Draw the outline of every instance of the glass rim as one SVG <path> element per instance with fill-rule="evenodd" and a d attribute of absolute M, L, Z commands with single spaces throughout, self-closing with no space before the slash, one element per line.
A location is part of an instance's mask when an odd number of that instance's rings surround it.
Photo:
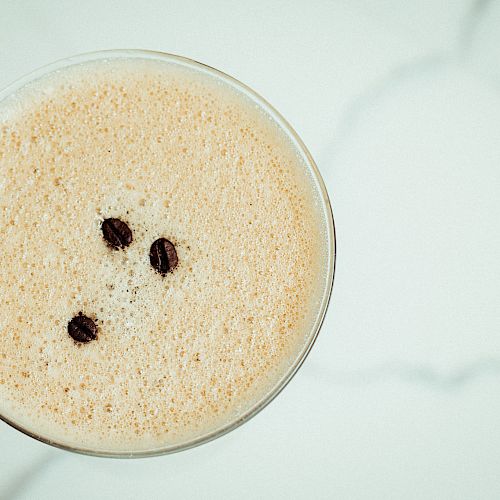
<path fill-rule="evenodd" d="M 209 442 L 226 434 L 237 428 L 255 416 L 277 397 L 288 384 L 305 361 L 317 338 L 325 317 L 331 297 L 336 265 L 336 233 L 332 208 L 327 190 L 318 168 L 306 146 L 292 127 L 286 120 L 269 102 L 248 86 L 235 78 L 213 67 L 189 58 L 165 52 L 141 49 L 110 49 L 83 53 L 54 61 L 24 75 L 0 90 L 0 103 L 6 98 L 28 84 L 46 75 L 71 66 L 99 60 L 127 58 L 159 60 L 184 66 L 205 73 L 226 84 L 248 97 L 266 113 L 288 137 L 303 160 L 319 195 L 326 223 L 327 259 L 326 285 L 323 290 L 315 318 L 301 350 L 281 377 L 267 390 L 266 394 L 244 412 L 218 428 L 187 441 L 150 449 L 125 451 L 99 450 L 71 445 L 56 441 L 24 427 L 0 413 L 0 420 L 26 435 L 43 443 L 68 451 L 97 457 L 120 458 L 145 458 L 170 454 L 190 449 Z"/>

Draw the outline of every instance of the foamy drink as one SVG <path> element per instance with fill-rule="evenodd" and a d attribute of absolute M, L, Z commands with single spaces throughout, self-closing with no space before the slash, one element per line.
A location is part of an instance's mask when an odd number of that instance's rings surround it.
<path fill-rule="evenodd" d="M 0 416 L 42 438 L 75 448 L 109 453 L 154 450 L 190 442 L 233 423 L 275 388 L 307 343 L 325 290 L 328 253 L 327 223 L 317 184 L 297 147 L 282 128 L 248 96 L 213 74 L 174 61 L 119 57 L 71 65 L 38 78 L 6 97 L 0 104 Z"/>

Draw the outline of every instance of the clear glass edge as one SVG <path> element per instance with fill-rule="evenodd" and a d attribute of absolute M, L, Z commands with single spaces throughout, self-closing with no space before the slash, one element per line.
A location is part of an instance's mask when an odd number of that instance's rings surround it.
<path fill-rule="evenodd" d="M 165 60 L 203 71 L 227 83 L 237 90 L 242 91 L 266 112 L 288 135 L 304 158 L 307 166 L 311 171 L 313 179 L 317 184 L 327 221 L 328 266 L 327 275 L 327 283 L 321 301 L 319 312 L 314 322 L 308 341 L 288 371 L 260 401 L 236 420 L 209 433 L 187 442 L 153 449 L 127 452 L 119 451 L 92 450 L 59 443 L 22 427 L 6 417 L 0 414 L 0 419 L 15 429 L 34 439 L 57 448 L 89 456 L 111 458 L 145 458 L 175 453 L 193 448 L 211 441 L 232 431 L 255 416 L 277 397 L 288 384 L 305 361 L 317 338 L 324 320 L 332 294 L 336 263 L 337 244 L 333 212 L 327 190 L 318 168 L 306 146 L 292 127 L 276 109 L 255 91 L 232 76 L 205 64 L 189 58 L 164 52 L 141 49 L 112 49 L 84 53 L 58 60 L 43 66 L 19 78 L 0 91 L 0 102 L 13 93 L 29 83 L 47 74 L 72 65 L 98 60 L 117 58 L 139 58 Z"/>

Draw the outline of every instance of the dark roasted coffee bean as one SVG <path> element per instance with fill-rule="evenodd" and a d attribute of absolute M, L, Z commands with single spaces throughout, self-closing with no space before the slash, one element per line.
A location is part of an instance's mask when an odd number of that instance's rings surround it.
<path fill-rule="evenodd" d="M 150 262 L 153 268 L 159 273 L 164 276 L 170 271 L 171 271 L 178 265 L 178 257 L 174 245 L 168 240 L 164 238 L 160 238 L 153 243 L 150 250 Z"/>
<path fill-rule="evenodd" d="M 71 337 L 77 342 L 86 343 L 97 338 L 97 327 L 93 320 L 88 317 L 84 315 L 80 311 L 79 315 L 74 317 L 68 324 L 68 332 Z"/>
<path fill-rule="evenodd" d="M 102 226 L 102 230 L 104 238 L 110 246 L 116 249 L 125 248 L 132 242 L 132 232 L 126 223 L 117 218 L 108 218 L 103 221 Z"/>

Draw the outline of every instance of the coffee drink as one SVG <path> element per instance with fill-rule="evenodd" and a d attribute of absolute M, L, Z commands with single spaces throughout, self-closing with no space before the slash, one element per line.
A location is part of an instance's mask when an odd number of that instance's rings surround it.
<path fill-rule="evenodd" d="M 319 188 L 298 147 L 269 114 L 237 87 L 200 68 L 177 62 L 136 57 L 112 57 L 68 66 L 45 75 L 21 87 L 0 101 L 0 394 L 0 416 L 44 439 L 80 449 L 114 453 L 154 450 L 190 442 L 237 421 L 274 389 L 307 344 L 327 285 L 328 226 Z"/>

